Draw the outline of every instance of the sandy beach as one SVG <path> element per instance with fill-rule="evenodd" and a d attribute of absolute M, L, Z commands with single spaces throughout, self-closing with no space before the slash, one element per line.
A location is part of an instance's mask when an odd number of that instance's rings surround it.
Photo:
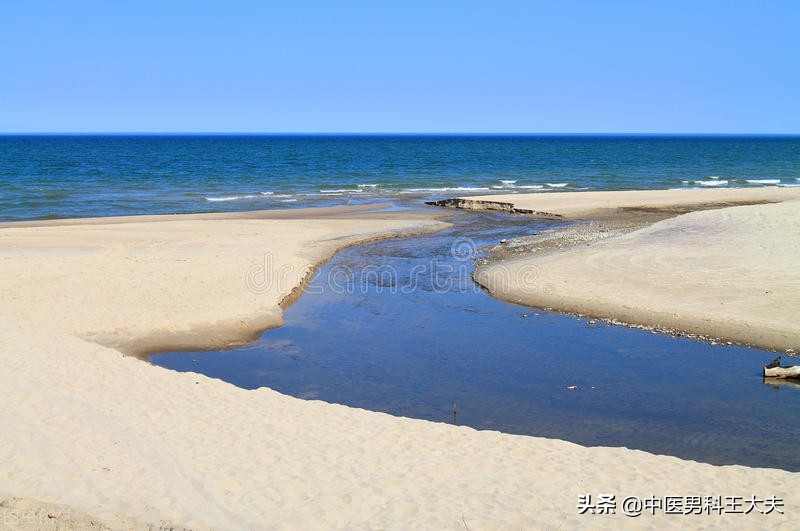
<path fill-rule="evenodd" d="M 446 225 L 429 212 L 381 211 L 361 210 L 295 211 L 291 214 L 160 216 L 0 225 L 0 319 L 0 393 L 4 406 L 0 411 L 0 526 L 11 528 L 145 528 L 149 526 L 206 529 L 394 528 L 455 529 L 607 528 L 794 528 L 800 505 L 800 474 L 778 470 L 704 464 L 620 448 L 587 448 L 563 441 L 512 435 L 391 416 L 322 402 L 296 399 L 265 388 L 249 391 L 194 373 L 177 373 L 148 364 L 136 356 L 163 349 L 230 346 L 250 341 L 265 328 L 280 325 L 282 310 L 316 266 L 342 247 L 376 238 L 439 230 Z M 634 284 L 619 282 L 591 295 L 595 300 L 630 306 L 663 292 L 655 307 L 695 296 L 686 307 L 668 306 L 668 313 L 681 312 L 688 324 L 712 306 L 732 306 L 721 318 L 735 324 L 748 304 L 748 325 L 771 341 L 783 337 L 796 346 L 798 305 L 789 299 L 797 290 L 799 201 L 693 212 L 599 243 L 502 266 L 522 270 L 533 263 L 536 283 L 553 284 L 557 300 L 587 299 L 585 290 L 623 278 L 628 282 L 649 270 L 671 283 L 639 296 L 651 283 L 647 276 Z M 688 508 L 699 495 L 707 503 L 736 504 L 754 496 L 761 500 L 749 515 L 708 509 L 701 514 L 668 514 L 660 508 L 633 518 L 622 514 L 622 499 L 635 496 L 642 500 L 678 496 Z M 579 514 L 579 495 L 616 495 L 616 514 Z M 544 302 L 525 293 L 526 283 L 515 283 L 504 297 L 535 305 Z M 536 209 L 567 215 L 589 214 L 549 204 Z M 691 283 L 675 289 L 677 272 L 689 269 Z M 756 203 L 788 199 L 788 190 L 778 198 L 748 198 Z M 779 498 L 782 504 L 765 515 L 769 498 Z M 488 286 L 498 278 L 498 263 L 488 271 Z M 572 194 L 548 194 L 546 201 L 567 200 Z M 701 286 L 712 277 L 729 284 Z M 734 202 L 715 195 L 709 202 Z"/>
<path fill-rule="evenodd" d="M 509 301 L 714 338 L 721 341 L 731 341 L 780 351 L 800 349 L 800 307 L 796 295 L 800 290 L 800 274 L 797 269 L 800 251 L 800 201 L 795 190 L 727 190 L 691 191 L 553 193 L 540 201 L 539 194 L 508 198 L 515 205 L 538 208 L 544 203 L 547 209 L 571 218 L 592 216 L 591 202 L 602 199 L 623 219 L 630 210 L 653 210 L 658 217 L 665 209 L 710 208 L 660 221 L 635 231 L 550 252 L 537 252 L 479 268 L 474 277 L 493 294 Z M 768 199 L 777 203 L 719 208 L 720 204 L 746 203 Z M 639 207 L 634 202 L 636 197 L 644 198 Z"/>

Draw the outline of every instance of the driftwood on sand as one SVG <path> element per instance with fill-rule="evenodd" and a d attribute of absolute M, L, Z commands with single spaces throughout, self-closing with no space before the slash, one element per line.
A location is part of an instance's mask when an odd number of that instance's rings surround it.
<path fill-rule="evenodd" d="M 800 378 L 800 365 L 796 366 L 781 366 L 781 357 L 779 356 L 769 364 L 764 367 L 763 372 L 763 377 L 780 378 Z"/>

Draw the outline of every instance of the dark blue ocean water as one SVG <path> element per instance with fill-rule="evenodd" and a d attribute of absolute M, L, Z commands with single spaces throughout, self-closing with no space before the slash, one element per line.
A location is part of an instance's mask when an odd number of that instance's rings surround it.
<path fill-rule="evenodd" d="M 800 186 L 800 137 L 628 136 L 376 136 L 176 135 L 40 136 L 0 136 L 0 221 L 68 217 L 245 210 L 352 203 L 389 199 L 396 201 L 437 198 L 476 193 L 622 189 L 725 186 Z"/>

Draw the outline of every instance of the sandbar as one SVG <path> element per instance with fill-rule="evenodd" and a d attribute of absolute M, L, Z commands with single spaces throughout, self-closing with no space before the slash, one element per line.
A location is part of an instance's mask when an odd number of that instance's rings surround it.
<path fill-rule="evenodd" d="M 662 218 L 666 208 L 675 211 L 709 208 L 667 218 L 623 234 L 492 263 L 477 270 L 474 277 L 495 296 L 518 303 L 709 337 L 721 341 L 730 341 L 776 350 L 800 351 L 800 245 L 800 201 L 795 190 L 757 189 L 749 190 L 706 190 L 614 192 L 582 192 L 505 197 L 515 206 L 540 207 L 572 217 L 586 217 L 609 211 L 591 206 L 607 196 L 617 219 L 625 219 L 626 211 L 652 209 Z M 770 202 L 763 204 L 747 204 L 757 199 Z M 724 203 L 745 205 L 720 207 Z"/>
<path fill-rule="evenodd" d="M 650 220 L 669 217 L 679 214 L 702 209 L 719 208 L 729 206 L 778 202 L 800 197 L 800 188 L 761 187 L 749 188 L 683 189 L 563 192 L 550 192 L 515 194 L 501 194 L 464 197 L 431 202 L 436 205 L 479 210 L 494 210 L 533 215 L 540 217 L 571 220 L 639 219 Z"/>

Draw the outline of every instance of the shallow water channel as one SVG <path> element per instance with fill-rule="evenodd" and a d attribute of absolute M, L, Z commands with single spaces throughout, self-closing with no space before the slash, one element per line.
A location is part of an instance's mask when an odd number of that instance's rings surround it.
<path fill-rule="evenodd" d="M 506 303 L 492 298 L 471 281 L 475 250 L 488 244 L 557 226 L 556 222 L 486 213 L 456 214 L 454 227 L 437 234 L 379 241 L 343 250 L 321 268 L 299 299 L 285 311 L 285 326 L 265 332 L 259 341 L 243 348 L 218 352 L 179 352 L 151 356 L 152 363 L 175 370 L 201 373 L 249 389 L 265 386 L 296 397 L 323 400 L 392 414 L 443 422 L 455 422 L 475 428 L 562 439 L 589 446 L 621 446 L 715 464 L 738 464 L 800 471 L 800 386 L 769 384 L 761 378 L 761 367 L 776 354 L 737 346 L 719 346 L 591 321 Z"/>

